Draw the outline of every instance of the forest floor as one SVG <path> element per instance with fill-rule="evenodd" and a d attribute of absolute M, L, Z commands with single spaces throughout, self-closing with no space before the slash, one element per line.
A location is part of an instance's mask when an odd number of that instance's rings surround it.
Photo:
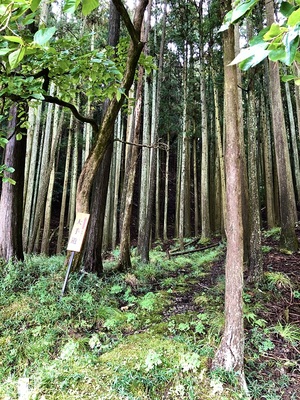
<path fill-rule="evenodd" d="M 259 351 L 266 347 L 266 351 L 255 357 L 255 364 L 262 366 L 258 369 L 260 381 L 271 382 L 276 386 L 276 382 L 287 381 L 283 385 L 279 384 L 277 392 L 280 393 L 279 398 L 283 400 L 300 399 L 300 349 L 299 344 L 300 336 L 300 251 L 293 253 L 280 249 L 279 242 L 280 232 L 277 230 L 263 236 L 262 243 L 263 254 L 262 258 L 264 274 L 268 281 L 268 286 L 272 291 L 271 297 L 263 296 L 263 308 L 258 301 L 257 311 L 249 314 L 245 310 L 246 346 L 246 359 L 247 357 L 247 333 L 251 337 L 252 323 L 268 327 L 276 327 L 271 334 L 271 346 L 268 340 L 264 343 L 265 338 L 261 337 L 261 343 L 256 343 L 251 339 L 252 345 L 257 346 Z M 224 273 L 225 253 L 218 261 L 211 264 L 210 275 L 200 278 L 197 282 L 190 285 L 189 290 L 179 295 L 174 295 L 173 304 L 169 310 L 165 311 L 165 315 L 180 314 L 190 311 L 201 312 L 201 305 L 195 305 L 195 294 L 200 292 L 205 288 L 212 288 Z M 244 275 L 246 289 L 244 295 L 244 304 L 255 303 L 257 296 L 257 290 L 247 283 L 247 271 Z M 254 398 L 270 399 L 277 398 L 275 394 L 266 394 Z M 296 227 L 296 233 L 300 244 L 300 228 Z M 177 273 L 181 274 L 186 271 L 182 269 Z M 246 376 L 248 367 L 246 361 Z M 252 359 L 249 365 L 251 370 Z M 249 354 L 251 359 L 253 354 Z"/>
<path fill-rule="evenodd" d="M 210 371 L 212 360 L 221 338 L 224 324 L 224 293 L 225 285 L 224 270 L 226 247 L 216 238 L 208 243 L 201 243 L 197 240 L 187 240 L 184 254 L 178 253 L 176 240 L 164 244 L 156 243 L 151 253 L 149 265 L 141 264 L 133 249 L 133 270 L 120 274 L 115 269 L 119 252 L 110 253 L 105 262 L 105 275 L 101 280 L 92 274 L 79 273 L 71 275 L 67 292 L 63 298 L 59 298 L 65 271 L 63 267 L 64 257 L 29 256 L 23 264 L 2 264 L 0 270 L 0 399 L 73 400 L 79 399 L 124 400 L 241 400 L 248 398 L 239 390 L 236 375 L 223 370 Z M 245 334 L 245 373 L 251 400 L 300 400 L 300 253 L 290 254 L 279 248 L 279 230 L 264 231 L 262 251 L 264 272 L 262 281 L 257 286 L 248 284 L 245 272 L 244 308 Z M 296 231 L 300 241 L 300 229 Z"/>

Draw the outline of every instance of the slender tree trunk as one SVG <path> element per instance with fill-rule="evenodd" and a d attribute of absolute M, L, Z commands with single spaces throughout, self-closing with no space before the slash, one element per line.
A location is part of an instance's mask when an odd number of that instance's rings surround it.
<path fill-rule="evenodd" d="M 180 192 L 181 184 L 181 174 L 182 154 L 182 139 L 181 141 L 179 136 L 177 142 L 177 147 L 176 168 L 176 186 L 175 207 L 175 237 L 179 237 L 179 224 L 180 214 L 181 194 L 181 190 Z"/>
<path fill-rule="evenodd" d="M 225 171 L 224 158 L 223 145 L 221 129 L 219 108 L 217 83 L 216 85 L 215 77 L 213 77 L 214 81 L 213 87 L 214 97 L 215 121 L 216 140 L 217 154 L 220 172 L 220 183 L 221 205 L 221 224 L 220 229 L 222 233 L 224 230 L 224 222 L 226 219 L 226 188 Z"/>
<path fill-rule="evenodd" d="M 226 135 L 225 161 L 226 175 L 226 193 L 227 215 L 226 227 L 227 241 L 227 250 L 225 270 L 225 327 L 221 342 L 213 361 L 213 368 L 221 367 L 229 371 L 234 371 L 238 374 L 241 386 L 246 390 L 246 383 L 244 375 L 244 346 L 243 307 L 242 293 L 243 291 L 243 263 L 244 257 L 242 205 L 242 174 L 240 130 L 238 117 L 240 104 L 239 105 L 237 71 L 236 66 L 227 66 L 235 57 L 234 48 L 235 50 L 234 29 L 231 25 L 228 30 L 224 33 L 223 41 L 224 49 L 224 78 L 225 86 L 224 91 L 226 108 L 225 113 Z M 230 8 L 231 2 L 227 1 L 227 8 Z"/>
<path fill-rule="evenodd" d="M 241 151 L 242 178 L 242 194 L 243 198 L 242 202 L 243 208 L 243 214 L 244 240 L 244 261 L 247 266 L 249 264 L 250 256 L 250 239 L 249 216 L 249 197 L 248 176 L 246 156 L 244 142 L 245 144 L 244 135 L 244 126 L 243 107 L 239 107 L 238 113 L 238 118 L 240 133 L 239 137 L 240 141 Z M 239 55 L 240 49 L 240 35 L 239 28 L 238 24 L 234 25 L 235 37 L 235 56 Z M 242 79 L 241 70 L 237 69 L 238 90 L 237 94 L 239 99 L 239 104 L 242 104 L 243 101 L 242 96 Z"/>
<path fill-rule="evenodd" d="M 146 214 L 144 230 L 141 234 L 139 253 L 141 257 L 142 262 L 147 263 L 149 262 L 149 253 L 151 238 L 152 223 L 153 207 L 155 192 L 155 185 L 156 167 L 157 159 L 156 161 L 157 151 L 153 148 L 151 153 L 150 170 L 150 176 L 148 198 L 147 210 Z M 160 95 L 161 85 L 163 74 L 164 51 L 165 45 L 166 12 L 166 2 L 164 2 L 164 7 L 162 23 L 162 31 L 159 55 L 159 63 L 157 75 L 157 88 L 154 93 L 157 94 L 156 99 L 155 116 L 153 116 L 154 127 L 152 131 L 152 139 L 151 141 L 155 146 L 158 142 L 158 126 L 160 111 Z"/>
<path fill-rule="evenodd" d="M 298 141 L 300 138 L 300 89 L 298 85 L 295 85 L 295 94 L 296 112 L 297 119 L 298 135 Z M 300 76 L 300 66 L 299 62 L 294 62 L 293 65 L 293 71 L 296 76 Z"/>
<path fill-rule="evenodd" d="M 146 221 L 145 217 L 147 210 L 148 197 L 150 180 L 150 148 L 144 146 L 142 149 L 141 176 L 140 183 L 139 216 L 139 221 L 138 244 L 139 253 L 142 245 L 141 240 L 145 227 Z M 150 146 L 151 142 L 150 127 L 150 101 L 149 80 L 147 76 L 145 76 L 144 89 L 144 111 L 142 139 L 142 143 L 147 146 Z"/>
<path fill-rule="evenodd" d="M 39 141 L 40 132 L 42 109 L 42 104 L 40 103 L 37 107 L 36 112 L 36 116 L 34 120 L 33 135 L 31 147 L 30 162 L 28 168 L 28 177 L 26 189 L 26 200 L 24 203 L 24 210 L 23 233 L 23 244 L 25 252 L 28 252 L 29 241 L 32 234 L 32 231 L 35 213 L 35 201 L 34 201 L 36 189 L 36 182 L 37 178 L 36 174 L 37 168 L 37 163 L 39 147 L 40 139 Z"/>
<path fill-rule="evenodd" d="M 201 163 L 201 235 L 202 239 L 210 238 L 211 231 L 210 222 L 210 209 L 209 205 L 210 201 L 209 194 L 209 151 L 208 128 L 207 117 L 208 109 L 207 111 L 206 90 L 206 81 L 204 65 L 205 65 L 204 58 L 204 54 L 205 54 L 203 46 L 204 46 L 202 35 L 200 35 L 200 82 L 200 91 L 201 113 L 201 132 L 202 140 Z M 202 8 L 203 6 L 203 2 L 201 2 L 200 24 L 200 28 L 202 31 L 203 17 L 203 12 Z"/>
<path fill-rule="evenodd" d="M 62 195 L 59 223 L 59 224 L 56 253 L 59 254 L 62 252 L 63 243 L 63 239 L 65 223 L 65 215 L 66 209 L 67 193 L 70 167 L 71 153 L 72 134 L 72 130 L 70 127 L 69 129 L 67 147 L 66 161 L 65 162 L 64 177 Z"/>
<path fill-rule="evenodd" d="M 62 128 L 63 120 L 64 113 L 62 112 L 59 120 L 59 107 L 60 106 L 56 105 L 54 110 L 53 123 L 53 132 L 51 148 L 51 156 L 49 162 L 49 167 L 51 170 L 47 195 L 45 208 L 44 227 L 43 231 L 41 248 L 41 252 L 47 255 L 49 254 L 50 225 L 51 221 L 52 201 L 54 185 L 55 175 L 55 160 L 58 147 L 60 140 L 60 136 L 62 132 Z"/>
<path fill-rule="evenodd" d="M 196 237 L 199 235 L 199 210 L 198 189 L 198 181 L 197 164 L 198 166 L 197 157 L 197 144 L 198 138 L 194 136 L 193 145 L 193 173 L 194 193 L 194 208 L 195 212 L 194 221 L 194 233 Z"/>
<path fill-rule="evenodd" d="M 191 144 L 190 137 L 191 136 L 187 135 L 186 140 L 186 158 L 185 179 L 185 205 L 184 209 L 185 217 L 184 235 L 187 237 L 191 237 L 191 194 L 190 190 L 191 184 L 191 160 L 190 162 Z M 189 124 L 188 122 L 187 131 L 188 132 L 189 130 Z"/>
<path fill-rule="evenodd" d="M 45 213 L 45 206 L 51 173 L 54 163 L 59 140 L 58 136 L 52 141 L 53 145 L 52 149 L 50 143 L 45 143 L 43 150 L 43 156 L 40 182 L 38 191 L 37 196 L 34 225 L 33 226 L 31 235 L 28 246 L 28 252 L 31 253 L 35 249 L 36 251 L 39 246 L 38 243 L 40 228 L 42 226 L 44 213 Z M 50 140 L 51 121 L 48 121 L 46 128 L 45 139 L 47 142 L 51 141 Z M 61 134 L 61 130 L 57 130 L 57 135 Z"/>
<path fill-rule="evenodd" d="M 267 216 L 267 224 L 268 228 L 272 228 L 276 226 L 275 203 L 274 199 L 278 197 L 278 193 L 275 190 L 274 182 L 273 165 L 273 160 L 270 128 L 269 119 L 267 119 L 266 110 L 267 106 L 263 96 L 261 96 L 261 115 L 262 133 L 263 149 L 264 169 L 265 191 L 265 197 Z"/>
<path fill-rule="evenodd" d="M 286 81 L 285 86 L 286 96 L 288 109 L 288 113 L 290 126 L 291 140 L 292 148 L 293 162 L 293 166 L 295 186 L 295 192 L 297 196 L 297 201 L 299 204 L 300 196 L 300 174 L 299 155 L 298 146 L 297 142 L 296 127 L 292 103 L 290 87 L 290 83 Z M 286 68 L 285 69 L 284 73 L 287 73 Z"/>
<path fill-rule="evenodd" d="M 156 191 L 155 196 L 156 194 L 155 209 L 155 239 L 160 239 L 160 170 L 161 166 L 160 155 L 160 149 L 158 148 L 154 150 L 157 152 L 156 159 L 157 157 L 156 168 Z"/>
<path fill-rule="evenodd" d="M 118 271 L 124 271 L 131 268 L 130 251 L 130 228 L 133 194 L 134 184 L 136 173 L 136 168 L 138 157 L 139 148 L 137 147 L 142 124 L 142 98 L 143 76 L 144 72 L 142 66 L 139 69 L 139 75 L 136 94 L 135 118 L 134 139 L 131 153 L 130 166 L 126 190 L 126 196 L 124 213 L 120 238 L 120 253 L 118 263 Z"/>
<path fill-rule="evenodd" d="M 70 127 L 73 131 L 73 138 L 72 149 L 73 147 L 72 156 L 71 170 L 70 179 L 70 190 L 69 197 L 68 218 L 68 222 L 67 227 L 68 225 L 69 232 L 71 232 L 75 219 L 76 199 L 77 176 L 78 172 L 78 167 L 79 151 L 78 147 L 79 137 L 79 129 L 78 122 L 74 120 L 73 115 L 71 115 Z"/>
<path fill-rule="evenodd" d="M 253 84 L 248 88 L 248 116 L 247 120 L 248 124 L 248 155 L 249 199 L 249 221 L 250 235 L 249 267 L 248 280 L 251 282 L 257 282 L 261 280 L 263 273 L 262 265 L 261 242 L 261 230 L 260 207 L 259 192 L 258 161 L 258 149 L 257 128 L 258 122 L 256 116 L 255 94 Z M 250 76 L 250 82 L 253 82 L 253 77 Z M 252 76 L 255 72 L 253 70 Z"/>
<path fill-rule="evenodd" d="M 204 239 L 210 237 L 210 221 L 209 198 L 209 164 L 208 157 L 209 149 L 208 138 L 207 115 L 206 99 L 205 88 L 205 80 L 202 70 L 201 83 L 201 101 L 202 141 L 201 166 L 201 237 Z"/>
<path fill-rule="evenodd" d="M 116 246 L 118 226 L 117 225 L 118 217 L 117 219 L 118 214 L 119 194 L 120 191 L 121 171 L 122 145 L 120 142 L 116 141 L 115 144 L 115 155 L 116 159 L 115 166 L 115 171 L 114 175 L 115 179 L 114 188 L 114 205 L 113 216 L 112 239 L 112 246 L 113 250 Z M 118 124 L 117 134 L 117 138 L 121 139 L 122 125 L 121 113 L 119 113 Z"/>
<path fill-rule="evenodd" d="M 166 241 L 168 240 L 168 209 L 169 193 L 168 195 L 169 189 L 169 163 L 170 151 L 169 147 L 170 141 L 170 136 L 168 131 L 167 136 L 167 149 L 166 154 L 165 175 L 165 179 L 164 194 L 165 192 L 164 201 L 164 212 L 163 233 L 163 240 Z"/>
<path fill-rule="evenodd" d="M 185 193 L 186 185 L 185 187 L 186 171 L 186 163 L 187 141 L 187 104 L 188 96 L 187 92 L 188 88 L 187 77 L 187 71 L 188 67 L 187 63 L 188 57 L 188 47 L 185 43 L 184 48 L 183 75 L 182 82 L 183 80 L 183 113 L 182 120 L 183 118 L 182 137 L 181 176 L 180 183 L 180 194 L 179 217 L 179 230 L 178 234 L 180 243 L 180 247 L 182 251 L 184 247 L 184 239 L 185 217 L 185 207 L 186 203 L 185 198 Z"/>
<path fill-rule="evenodd" d="M 297 251 L 298 247 L 298 243 L 295 231 L 295 223 L 297 220 L 297 215 L 291 168 L 284 115 L 281 93 L 279 67 L 278 62 L 269 61 L 270 83 L 270 92 L 273 130 L 274 138 L 276 161 L 278 182 L 279 194 L 280 218 L 281 222 L 281 236 L 280 243 L 281 247 L 291 251 Z M 266 0 L 265 4 L 266 8 L 267 20 L 268 26 L 274 22 L 274 3 Z"/>

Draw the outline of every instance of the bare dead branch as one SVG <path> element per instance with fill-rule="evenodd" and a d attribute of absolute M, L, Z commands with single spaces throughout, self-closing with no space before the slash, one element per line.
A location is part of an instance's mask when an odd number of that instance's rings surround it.
<path fill-rule="evenodd" d="M 169 146 L 165 143 L 159 141 L 159 142 L 152 144 L 149 145 L 140 143 L 135 143 L 126 141 L 116 138 L 113 140 L 124 144 L 140 147 L 151 148 L 159 148 L 166 151 L 169 151 Z"/>

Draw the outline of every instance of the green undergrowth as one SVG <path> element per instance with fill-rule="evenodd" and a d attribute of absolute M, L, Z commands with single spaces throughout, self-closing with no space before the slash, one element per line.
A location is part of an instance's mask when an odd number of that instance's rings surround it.
<path fill-rule="evenodd" d="M 22 398 L 39 399 L 103 399 L 128 400 L 157 399 L 184 400 L 245 399 L 244 395 L 237 390 L 237 377 L 224 371 L 210 372 L 210 364 L 220 340 L 224 323 L 223 308 L 225 287 L 222 263 L 218 275 L 212 278 L 212 267 L 225 253 L 222 245 L 208 250 L 168 258 L 159 245 L 152 251 L 149 265 L 142 264 L 137 257 L 133 257 L 133 269 L 129 272 L 121 274 L 115 271 L 116 263 L 112 259 L 105 263 L 105 274 L 101 280 L 92 274 L 74 273 L 70 276 L 67 293 L 60 300 L 60 293 L 65 274 L 63 257 L 28 256 L 24 263 L 9 263 L 1 265 L 0 274 L 0 398 L 6 400 Z M 263 392 L 278 396 L 278 388 L 257 379 L 262 359 L 276 344 L 279 339 L 288 345 L 298 346 L 300 332 L 292 324 L 279 323 L 270 327 L 261 314 L 264 307 L 264 294 L 279 296 L 281 290 L 295 290 L 288 284 L 287 276 L 266 275 L 261 288 L 244 294 L 246 331 L 246 372 L 250 390 L 256 399 L 265 398 L 274 399 L 278 397 L 263 397 Z M 283 368 L 296 369 L 296 363 L 291 363 Z M 264 359 L 265 370 L 270 367 L 268 359 Z"/>

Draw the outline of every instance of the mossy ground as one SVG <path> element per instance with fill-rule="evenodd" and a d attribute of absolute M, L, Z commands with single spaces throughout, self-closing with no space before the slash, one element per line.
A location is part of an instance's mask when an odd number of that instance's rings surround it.
<path fill-rule="evenodd" d="M 151 264 L 144 266 L 135 257 L 133 270 L 125 274 L 114 273 L 115 262 L 112 257 L 105 267 L 105 275 L 101 280 L 91 274 L 71 274 L 67 294 L 59 300 L 62 283 L 64 278 L 63 257 L 27 257 L 25 264 L 3 264 L 0 274 L 0 398 L 6 400 L 23 398 L 60 400 L 65 399 L 160 400 L 214 400 L 245 399 L 244 395 L 238 391 L 235 376 L 224 371 L 210 372 L 210 363 L 221 337 L 224 320 L 223 313 L 224 291 L 224 245 L 209 250 L 168 258 L 160 247 L 151 251 Z M 291 283 L 290 275 L 269 268 L 260 287 L 244 291 L 246 333 L 245 369 L 250 392 L 253 399 L 297 399 L 297 373 L 299 366 L 296 348 L 300 338 L 294 319 L 298 311 L 295 301 L 300 292 L 296 282 Z M 290 320 L 271 318 L 273 310 L 266 310 L 266 304 L 286 305 L 285 298 L 289 295 Z M 276 252 L 271 245 L 265 256 L 270 260 Z M 281 253 L 279 257 L 292 257 Z"/>

